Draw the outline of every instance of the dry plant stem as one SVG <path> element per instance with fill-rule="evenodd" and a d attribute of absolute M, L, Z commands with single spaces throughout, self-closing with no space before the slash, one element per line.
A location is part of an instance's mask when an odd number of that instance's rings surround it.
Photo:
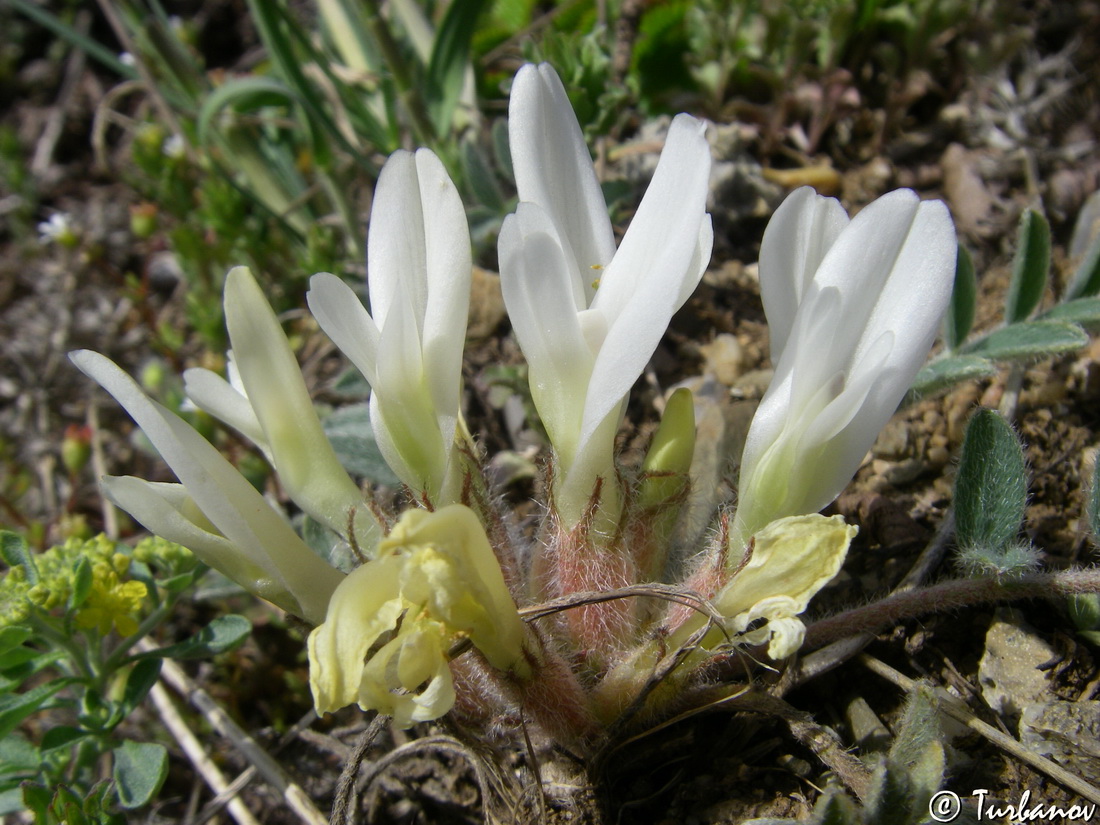
<path fill-rule="evenodd" d="M 872 773 L 858 758 L 847 752 L 843 743 L 831 732 L 814 722 L 810 714 L 800 711 L 776 697 L 753 691 L 740 696 L 734 705 L 735 709 L 759 712 L 780 718 L 785 722 L 796 739 L 815 753 L 857 797 L 865 801 L 871 789 Z"/>
<path fill-rule="evenodd" d="M 873 633 L 902 621 L 935 612 L 943 612 L 977 605 L 1023 599 L 1057 597 L 1100 592 L 1100 568 L 1033 574 L 1011 579 L 1000 579 L 993 577 L 948 580 L 928 587 L 894 594 L 874 603 L 852 609 L 810 625 L 806 630 L 805 647 L 816 648 L 858 633 Z"/>
<path fill-rule="evenodd" d="M 520 722 L 525 745 L 535 781 L 535 793 L 538 804 L 540 825 L 544 825 L 548 822 L 545 796 L 541 771 L 537 754 L 533 746 L 525 719 L 521 717 Z"/>
<path fill-rule="evenodd" d="M 941 701 L 940 709 L 945 713 L 973 730 L 1012 756 L 1036 769 L 1070 790 L 1095 803 L 1100 804 L 1100 790 L 1074 774 L 1062 768 L 1053 762 L 1028 750 L 1014 739 L 975 717 L 958 698 L 937 687 L 934 692 Z M 860 663 L 873 672 L 907 691 L 913 690 L 915 682 L 876 658 L 863 653 L 859 658 Z"/>
<path fill-rule="evenodd" d="M 208 801 L 196 815 L 187 820 L 188 825 L 202 825 L 219 814 L 223 808 L 237 797 L 241 790 L 245 787 L 257 776 L 258 772 L 254 765 L 250 765 L 234 779 L 224 790 L 217 793 L 214 798 Z M 306 732 L 311 724 L 317 720 L 316 714 L 312 709 L 306 714 L 280 738 L 275 753 L 279 753 L 285 746 Z"/>
<path fill-rule="evenodd" d="M 465 758 L 473 767 L 483 803 L 483 818 L 488 821 L 487 811 L 490 799 L 489 782 L 486 764 L 478 754 L 453 737 L 447 736 L 431 736 L 411 741 L 387 754 L 371 765 L 364 775 L 363 782 L 367 786 L 374 782 L 387 768 L 407 757 L 425 752 L 448 752 Z"/>
<path fill-rule="evenodd" d="M 386 68 L 390 70 L 402 101 L 406 108 L 417 143 L 426 146 L 434 146 L 435 130 L 420 91 L 410 76 L 405 60 L 385 18 L 379 0 L 368 0 L 364 3 L 367 13 L 365 22 L 381 51 Z"/>
<path fill-rule="evenodd" d="M 229 790 L 229 784 L 222 773 L 209 757 L 203 747 L 177 711 L 165 688 L 159 682 L 150 690 L 150 696 L 157 709 L 161 721 L 177 741 L 188 758 L 210 788 L 219 795 Z M 228 803 L 228 810 L 233 819 L 240 825 L 260 825 L 239 798 L 231 798 Z"/>
<path fill-rule="evenodd" d="M 60 92 L 54 106 L 51 110 L 40 138 L 37 143 L 31 165 L 31 171 L 36 176 L 42 176 L 52 164 L 54 152 L 63 131 L 68 108 L 76 89 L 86 63 L 86 54 L 83 49 L 74 47 L 67 62 Z M 79 34 L 86 36 L 90 26 L 91 16 L 85 8 L 76 14 L 74 27 Z"/>
<path fill-rule="evenodd" d="M 135 58 L 135 67 L 150 98 L 159 116 L 174 134 L 182 136 L 185 132 L 171 107 L 161 94 L 155 79 L 148 70 L 114 4 L 113 0 L 98 0 L 98 4 L 122 47 Z M 184 150 L 191 162 L 197 161 L 190 146 L 185 141 Z"/>
<path fill-rule="evenodd" d="M 313 804 L 304 791 L 259 744 L 233 721 L 220 706 L 171 660 L 164 660 L 160 677 L 203 714 L 218 733 L 228 738 L 247 759 L 255 766 L 265 781 L 283 796 L 289 808 L 307 825 L 328 825 L 328 820 Z M 139 647 L 150 650 L 153 646 L 146 642 Z"/>
<path fill-rule="evenodd" d="M 795 687 L 834 669 L 853 657 L 874 640 L 873 634 L 865 632 L 835 642 L 800 659 L 796 664 L 785 671 L 782 677 L 769 692 L 776 696 L 782 696 Z M 955 532 L 955 519 L 953 510 L 949 510 L 934 539 L 924 549 L 914 565 L 891 595 L 910 591 L 922 584 L 940 564 L 950 544 Z"/>
<path fill-rule="evenodd" d="M 330 821 L 335 825 L 341 825 L 352 822 L 352 812 L 354 808 L 356 779 L 367 752 L 381 732 L 392 718 L 382 714 L 377 713 L 357 740 L 352 751 L 339 778 Z"/>

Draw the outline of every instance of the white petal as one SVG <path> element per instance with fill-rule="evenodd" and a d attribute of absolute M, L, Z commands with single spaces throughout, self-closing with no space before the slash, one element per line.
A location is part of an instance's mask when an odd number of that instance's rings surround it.
<path fill-rule="evenodd" d="M 535 401 L 556 450 L 571 457 L 583 412 L 584 400 L 593 358 L 582 334 L 573 293 L 569 286 L 571 276 L 569 264 L 562 249 L 554 226 L 539 207 L 530 203 L 521 203 L 516 214 L 505 218 L 499 238 L 499 252 L 502 292 L 515 333 L 529 365 L 530 384 Z"/>
<path fill-rule="evenodd" d="M 392 445 L 401 453 L 403 463 L 415 473 L 412 479 L 398 475 L 417 492 L 438 490 L 443 482 L 450 443 L 443 443 L 437 415 L 426 380 L 424 365 L 411 304 L 403 298 L 398 290 L 379 343 L 378 383 L 371 395 L 377 398 L 382 417 L 376 422 L 372 417 L 372 426 L 386 429 Z"/>
<path fill-rule="evenodd" d="M 414 307 L 413 314 L 417 321 L 418 335 L 427 303 L 427 271 L 424 214 L 414 154 L 400 149 L 391 155 L 382 169 L 375 190 L 368 233 L 368 286 L 372 315 L 378 328 L 384 329 L 397 294 L 399 284 Z"/>
<path fill-rule="evenodd" d="M 612 263 L 608 266 L 592 304 L 609 320 L 609 330 L 593 369 L 580 442 L 584 443 L 628 391 L 640 375 L 667 328 L 686 283 L 701 276 L 699 244 L 712 236 L 702 226 L 710 221 L 705 211 L 710 165 L 710 151 L 704 135 L 705 125 L 688 115 L 678 115 L 671 126 L 665 148 L 653 178 Z"/>
<path fill-rule="evenodd" d="M 184 389 L 189 399 L 201 409 L 238 431 L 265 452 L 270 452 L 262 429 L 248 398 L 220 376 L 207 369 L 193 368 L 184 371 Z"/>
<path fill-rule="evenodd" d="M 379 336 L 378 328 L 352 288 L 336 276 L 329 273 L 318 273 L 311 278 L 307 300 L 310 310 L 323 330 L 373 387 L 377 381 L 376 367 Z"/>
<path fill-rule="evenodd" d="M 282 329 L 258 285 L 246 268 L 237 267 L 227 275 L 224 298 L 226 322 L 238 370 L 249 400 L 263 431 L 281 481 L 297 504 L 310 515 L 336 531 L 346 530 L 348 512 L 362 504 L 361 494 L 340 463 L 322 429 L 296 360 Z"/>
<path fill-rule="evenodd" d="M 203 562 L 249 590 L 291 612 L 299 613 L 301 609 L 283 584 L 267 557 L 250 557 L 220 534 L 201 512 L 181 484 L 155 483 L 129 476 L 118 477 L 106 476 L 101 481 L 103 491 L 110 501 L 133 516 L 150 532 L 188 548 Z"/>
<path fill-rule="evenodd" d="M 418 494 L 424 489 L 424 479 L 405 459 L 394 438 L 389 427 L 377 393 L 372 393 L 369 402 L 370 424 L 379 450 L 387 464 L 400 481 Z"/>
<path fill-rule="evenodd" d="M 469 230 L 460 196 L 442 164 L 432 152 L 423 148 L 415 154 L 420 196 L 423 212 L 427 293 L 421 337 L 426 379 L 437 413 L 450 421 L 450 432 L 442 433 L 448 446 L 453 438 L 454 424 L 459 408 L 462 360 L 469 306 L 472 266 Z"/>
<path fill-rule="evenodd" d="M 674 312 L 679 310 L 694 292 L 706 271 L 711 259 L 713 243 L 713 230 L 711 217 L 708 212 L 700 224 L 698 241 L 688 271 L 688 277 L 684 279 L 681 289 L 676 301 Z"/>
<path fill-rule="evenodd" d="M 705 211 L 710 169 L 710 149 L 705 137 L 705 123 L 687 115 L 678 115 L 670 126 L 665 146 L 651 181 L 614 258 L 603 274 L 591 306 L 600 308 L 613 322 L 630 302 L 643 303 L 637 296 L 640 289 L 678 297 L 683 281 L 701 274 L 696 253 L 701 238 L 708 237 L 701 225 L 710 220 Z M 666 301 L 670 308 L 675 302 L 675 298 Z"/>
<path fill-rule="evenodd" d="M 77 367 L 107 390 L 131 415 L 184 486 L 202 512 L 228 540 L 250 558 L 269 557 L 286 587 L 301 605 L 303 617 L 312 622 L 322 621 L 328 600 L 343 574 L 314 554 L 250 484 L 217 450 L 181 419 L 147 397 L 133 380 L 108 359 L 97 353 L 83 350 L 70 353 L 70 358 Z"/>
<path fill-rule="evenodd" d="M 849 222 L 846 212 L 836 199 L 819 196 L 811 187 L 802 187 L 791 193 L 778 208 L 769 222 L 762 239 L 759 263 L 759 273 L 761 296 L 768 322 L 772 363 L 778 362 L 788 340 L 796 311 L 825 254 Z"/>
<path fill-rule="evenodd" d="M 598 273 L 586 278 L 592 269 L 607 266 L 615 253 L 614 238 L 605 203 L 584 138 L 561 81 L 551 66 L 544 63 L 539 66 L 527 65 L 518 72 L 512 86 L 509 109 L 509 136 L 513 168 L 520 200 L 536 203 L 546 211 L 561 233 L 563 245 L 576 261 L 587 298 L 591 297 L 592 289 L 589 283 Z"/>

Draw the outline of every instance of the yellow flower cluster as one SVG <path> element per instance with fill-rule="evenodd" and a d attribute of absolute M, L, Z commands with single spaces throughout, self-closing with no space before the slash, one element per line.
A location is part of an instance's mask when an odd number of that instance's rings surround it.
<path fill-rule="evenodd" d="M 136 581 L 121 581 L 119 575 L 127 572 L 130 560 L 122 554 L 116 554 L 111 564 L 99 563 L 93 566 L 93 581 L 87 597 L 75 618 L 77 625 L 83 628 L 97 628 L 100 635 L 107 635 L 114 626 L 123 637 L 136 633 L 142 603 L 147 594 L 146 584 Z"/>
<path fill-rule="evenodd" d="M 0 580 L 0 627 L 25 622 L 34 608 L 47 612 L 69 606 L 77 589 L 81 568 L 87 565 L 91 572 L 91 581 L 75 615 L 77 625 L 84 628 L 97 628 L 102 635 L 116 628 L 121 635 L 130 635 L 137 630 L 142 604 L 147 594 L 145 583 L 126 579 L 132 559 L 123 547 L 102 534 L 90 540 L 72 539 L 31 557 L 32 572 L 23 565 L 14 565 Z M 163 540 L 156 540 L 157 544 L 146 549 L 154 554 L 170 552 Z M 187 552 L 177 547 L 177 555 Z"/>

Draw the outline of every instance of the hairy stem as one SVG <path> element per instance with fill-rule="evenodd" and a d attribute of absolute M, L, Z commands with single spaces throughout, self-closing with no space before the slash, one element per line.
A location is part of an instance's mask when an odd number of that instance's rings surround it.
<path fill-rule="evenodd" d="M 950 580 L 926 587 L 894 594 L 876 602 L 849 610 L 814 623 L 807 628 L 804 649 L 814 649 L 858 633 L 875 632 L 904 620 L 931 613 L 996 602 L 1035 598 L 1046 598 L 1100 592 L 1100 568 L 1033 574 L 1011 579 L 988 577 Z"/>

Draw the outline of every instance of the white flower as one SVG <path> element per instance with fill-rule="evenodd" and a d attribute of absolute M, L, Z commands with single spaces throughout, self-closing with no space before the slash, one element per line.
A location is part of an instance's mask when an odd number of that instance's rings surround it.
<path fill-rule="evenodd" d="M 368 237 L 368 286 L 372 313 L 367 312 L 352 289 L 330 273 L 314 275 L 308 297 L 310 309 L 323 329 L 366 378 L 372 387 L 370 403 L 371 424 L 383 456 L 399 478 L 417 493 L 426 492 L 436 505 L 456 499 L 458 479 L 454 444 L 459 415 L 462 355 L 468 312 L 472 266 L 468 226 L 459 194 L 436 155 L 423 148 L 414 154 L 396 151 L 385 164 L 377 184 Z"/>
<path fill-rule="evenodd" d="M 510 147 L 520 201 L 517 212 L 505 219 L 498 244 L 503 294 L 515 333 L 528 362 L 532 395 L 554 448 L 557 478 L 554 501 L 567 523 L 579 520 L 599 478 L 603 477 L 605 499 L 613 483 L 612 445 L 626 395 L 648 362 L 674 314 L 695 288 L 709 260 L 712 241 L 710 217 L 705 211 L 711 157 L 702 122 L 683 114 L 674 119 L 655 175 L 617 252 L 605 204 L 586 145 L 559 78 L 549 64 L 523 66 L 513 83 L 509 113 Z"/>
<path fill-rule="evenodd" d="M 749 536 L 776 518 L 816 512 L 835 499 L 854 474 L 869 447 L 897 407 L 931 347 L 952 291 L 957 243 L 948 208 L 941 201 L 920 201 L 911 190 L 899 190 L 879 198 L 850 221 L 837 201 L 819 196 L 807 187 L 793 192 L 776 212 L 765 233 L 760 254 L 761 291 L 771 334 L 775 375 L 752 421 L 742 460 L 737 517 L 732 562 Z"/>
<path fill-rule="evenodd" d="M 51 215 L 49 219 L 37 224 L 40 243 L 47 244 L 53 242 L 68 248 L 74 247 L 79 241 L 70 214 L 63 212 L 58 212 Z"/>
<path fill-rule="evenodd" d="M 180 160 L 184 158 L 186 153 L 186 144 L 183 136 L 177 133 L 170 136 L 166 139 L 162 147 L 162 153 L 164 156 L 174 160 Z"/>
<path fill-rule="evenodd" d="M 224 310 L 232 349 L 229 360 L 229 382 L 207 369 L 189 369 L 185 374 L 185 389 L 190 399 L 202 409 L 235 428 L 261 448 L 277 472 L 284 489 L 305 512 L 339 534 L 347 534 L 350 514 L 355 513 L 357 543 L 370 548 L 380 536 L 380 530 L 363 504 L 361 492 L 343 468 L 322 429 L 292 350 L 269 304 L 247 267 L 236 267 L 227 274 L 224 292 Z"/>
<path fill-rule="evenodd" d="M 203 561 L 259 595 L 315 624 L 323 620 L 331 596 L 344 576 L 310 550 L 285 521 L 215 448 L 180 418 L 147 397 L 130 377 L 103 355 L 85 350 L 69 354 L 75 365 L 107 390 L 131 414 L 182 484 L 159 484 L 132 477 L 107 477 L 102 481 L 107 496 L 152 532 L 188 547 Z"/>

